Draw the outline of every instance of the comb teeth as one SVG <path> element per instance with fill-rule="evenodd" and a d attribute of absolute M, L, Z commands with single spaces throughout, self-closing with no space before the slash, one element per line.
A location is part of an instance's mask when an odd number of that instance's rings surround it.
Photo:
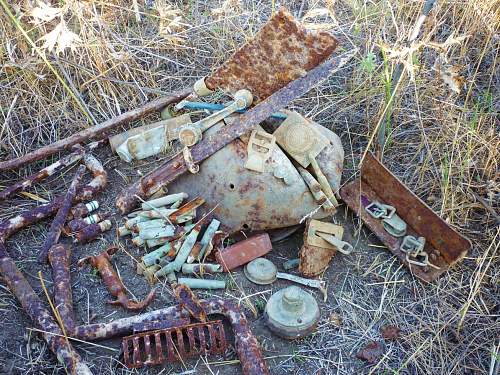
<path fill-rule="evenodd" d="M 226 351 L 227 345 L 224 328 L 221 320 L 204 323 L 199 323 L 160 330 L 145 332 L 129 336 L 123 338 L 122 345 L 125 365 L 129 368 L 138 368 L 147 365 L 155 365 L 168 362 L 174 362 L 184 359 L 204 355 L 222 354 Z"/>

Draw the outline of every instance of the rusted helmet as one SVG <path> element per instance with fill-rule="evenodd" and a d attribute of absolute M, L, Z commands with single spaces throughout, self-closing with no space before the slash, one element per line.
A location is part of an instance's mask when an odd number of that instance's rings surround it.
<path fill-rule="evenodd" d="M 298 224 L 305 216 L 315 212 L 312 217 L 318 219 L 325 218 L 329 214 L 318 207 L 306 184 L 289 158 L 277 144 L 273 147 L 270 155 L 266 161 L 262 172 L 257 172 L 246 168 L 247 154 L 247 146 L 250 136 L 248 135 L 235 140 L 202 162 L 198 174 L 185 174 L 169 185 L 169 192 L 187 192 L 190 197 L 202 196 L 207 203 L 203 206 L 202 214 L 214 209 L 213 213 L 221 222 L 225 230 L 230 232 L 267 230 L 286 227 Z M 318 124 L 311 122 L 327 139 L 329 143 L 315 158 L 335 193 L 339 189 L 343 165 L 344 151 L 339 137 L 331 131 Z M 225 124 L 221 122 L 207 131 L 207 135 L 213 134 Z M 263 131 L 261 127 L 256 128 Z"/>

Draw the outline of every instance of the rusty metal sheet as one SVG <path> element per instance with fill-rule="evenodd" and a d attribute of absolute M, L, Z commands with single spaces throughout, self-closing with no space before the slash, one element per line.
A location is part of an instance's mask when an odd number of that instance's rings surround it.
<path fill-rule="evenodd" d="M 238 267 L 266 254 L 267 253 L 272 250 L 272 246 L 269 235 L 266 233 L 260 233 L 262 234 L 254 235 L 244 240 L 230 246 L 224 249 L 219 250 L 216 254 L 217 262 L 222 265 L 225 271 L 228 272 Z"/>
<path fill-rule="evenodd" d="M 179 284 L 174 287 L 174 294 L 181 307 L 189 312 L 191 316 L 200 321 L 201 322 L 207 322 L 207 317 L 206 313 L 201 306 L 199 301 L 197 297 L 187 285 Z"/>
<path fill-rule="evenodd" d="M 325 61 L 311 70 L 305 75 L 289 83 L 280 90 L 275 92 L 256 106 L 243 113 L 229 126 L 223 128 L 211 135 L 204 137 L 202 141 L 191 148 L 191 155 L 194 163 L 200 163 L 239 137 L 252 130 L 261 122 L 265 120 L 275 112 L 280 110 L 294 99 L 304 94 L 326 77 L 346 64 L 354 55 L 357 51 L 353 50 L 336 57 L 329 58 Z M 188 170 L 183 154 L 180 153 L 127 188 L 117 197 L 116 204 L 122 214 L 130 212 L 138 203 L 140 199 L 146 198 L 173 181 Z"/>
<path fill-rule="evenodd" d="M 466 255 L 471 246 L 470 241 L 461 235 L 452 228 L 413 193 L 373 156 L 370 152 L 366 157 L 361 168 L 361 178 L 350 183 L 340 190 L 341 197 L 351 209 L 359 215 L 362 220 L 403 264 L 409 268 L 414 275 L 427 282 L 431 282 Z M 429 261 L 440 268 L 422 267 L 409 264 L 406 260 L 406 255 L 400 249 L 402 239 L 390 235 L 384 228 L 381 221 L 370 216 L 364 209 L 372 201 L 378 201 L 395 206 L 398 215 L 407 223 L 407 235 L 422 236 L 426 239 L 425 251 L 429 254 Z"/>
<path fill-rule="evenodd" d="M 260 102 L 292 81 L 304 76 L 307 72 L 328 58 L 338 45 L 337 40 L 327 32 L 319 32 L 307 30 L 286 9 L 282 8 L 269 19 L 269 20 L 253 38 L 242 46 L 234 55 L 225 62 L 213 73 L 205 79 L 205 83 L 209 89 L 213 90 L 217 88 L 233 93 L 240 89 L 247 89 L 251 91 L 254 97 L 254 103 Z"/>

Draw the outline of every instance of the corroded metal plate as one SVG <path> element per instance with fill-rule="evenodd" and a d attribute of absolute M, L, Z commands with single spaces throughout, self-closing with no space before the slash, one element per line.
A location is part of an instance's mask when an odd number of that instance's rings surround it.
<path fill-rule="evenodd" d="M 247 89 L 251 91 L 254 97 L 254 104 L 258 103 L 297 78 L 304 76 L 306 72 L 315 67 L 328 58 L 338 45 L 337 40 L 327 32 L 317 32 L 306 30 L 289 12 L 282 8 L 266 23 L 253 39 L 244 44 L 239 50 L 213 73 L 205 79 L 207 87 L 213 90 L 218 88 L 233 93 L 240 89 Z"/>
<path fill-rule="evenodd" d="M 344 187 L 340 191 L 340 195 L 349 207 L 359 215 L 362 220 L 402 263 L 410 269 L 414 275 L 427 282 L 431 282 L 444 272 L 452 265 L 462 259 L 470 249 L 471 245 L 470 241 L 461 235 L 452 228 L 413 193 L 386 168 L 371 154 L 367 154 L 361 169 L 361 179 L 357 179 Z M 407 223 L 407 235 L 426 237 L 426 245 L 424 249 L 429 255 L 429 261 L 441 269 L 411 265 L 407 262 L 405 254 L 399 249 L 403 238 L 398 238 L 391 235 L 384 229 L 382 221 L 374 218 L 366 212 L 365 207 L 372 201 L 378 201 L 395 206 L 398 215 Z"/>

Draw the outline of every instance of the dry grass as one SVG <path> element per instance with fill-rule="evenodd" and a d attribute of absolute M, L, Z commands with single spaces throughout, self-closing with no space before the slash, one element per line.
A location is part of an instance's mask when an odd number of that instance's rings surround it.
<path fill-rule="evenodd" d="M 464 261 L 430 286 L 415 280 L 390 254 L 370 246 L 357 246 L 357 253 L 336 262 L 330 286 L 334 285 L 333 295 L 323 310 L 323 319 L 315 335 L 294 345 L 294 353 L 274 358 L 273 373 L 303 373 L 492 374 L 499 369 L 500 305 L 499 230 L 500 173 L 499 78 L 499 4 L 494 0 L 438 2 L 423 28 L 421 42 L 405 66 L 410 74 L 405 74 L 389 110 L 393 117 L 387 126 L 384 160 L 391 170 L 455 228 L 469 237 L 475 245 Z M 87 2 L 72 0 L 52 4 L 57 11 L 45 11 L 46 21 L 33 24 L 35 3 L 1 1 L 14 14 L 15 20 L 0 6 L 0 158 L 5 159 L 20 155 L 116 115 L 158 95 L 189 85 L 218 65 L 245 40 L 254 34 L 271 13 L 274 2 L 218 1 L 155 2 L 151 7 L 119 0 Z M 360 47 L 358 59 L 292 105 L 341 136 L 346 153 L 344 182 L 354 177 L 361 156 L 388 101 L 390 75 L 398 58 L 406 58 L 401 49 L 421 9 L 421 2 L 344 0 L 288 1 L 287 5 L 299 19 L 307 14 L 307 21 L 329 29 L 340 39 L 343 48 Z M 44 346 L 29 333 L 24 347 L 13 347 L 4 336 L 0 361 L 7 371 L 13 362 L 14 373 L 31 373 L 34 369 L 54 366 Z M 402 328 L 402 340 L 388 344 L 383 358 L 374 366 L 364 365 L 353 356 L 369 339 L 380 340 L 379 327 L 390 323 Z M 20 309 L 6 289 L 0 285 L 0 308 L 7 328 L 9 314 L 20 314 Z M 32 191 L 45 199 L 64 187 L 70 178 L 62 175 Z M 77 36 L 56 41 L 52 53 L 47 50 L 47 35 L 62 23 Z M 35 202 L 21 198 L 1 206 L 3 219 Z M 104 350 L 95 360 L 101 373 L 115 373 L 115 363 Z M 1 186 L 52 161 L 47 160 L 18 172 L 3 175 Z M 341 327 L 332 324 L 328 318 L 332 312 L 342 317 Z M 25 245 L 41 233 L 37 227 L 25 239 Z M 17 255 L 23 254 L 21 242 L 11 246 Z M 206 365 L 216 372 L 228 366 Z M 349 216 L 337 215 L 340 220 L 354 220 Z M 371 236 L 360 242 L 376 243 Z M 132 166 L 126 172 L 135 179 Z"/>

